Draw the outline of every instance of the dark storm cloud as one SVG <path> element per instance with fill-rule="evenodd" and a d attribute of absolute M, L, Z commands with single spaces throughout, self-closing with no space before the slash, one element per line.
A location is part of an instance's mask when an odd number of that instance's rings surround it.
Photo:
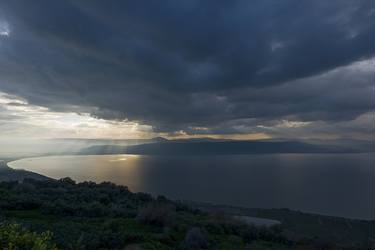
<path fill-rule="evenodd" d="M 6 22 L 11 30 L 9 36 L 0 36 L 0 91 L 24 97 L 31 103 L 62 111 L 91 112 L 93 116 L 109 119 L 130 119 L 153 125 L 156 131 L 170 132 L 180 130 L 196 133 L 211 131 L 218 133 L 259 131 L 258 125 L 272 122 L 279 119 L 290 119 L 306 121 L 336 121 L 351 120 L 375 108 L 373 87 L 374 73 L 351 66 L 343 67 L 359 60 L 367 60 L 375 55 L 375 4 L 373 0 L 340 1 L 261 0 L 253 1 L 53 1 L 48 0 L 24 1 L 0 1 L 0 22 Z"/>

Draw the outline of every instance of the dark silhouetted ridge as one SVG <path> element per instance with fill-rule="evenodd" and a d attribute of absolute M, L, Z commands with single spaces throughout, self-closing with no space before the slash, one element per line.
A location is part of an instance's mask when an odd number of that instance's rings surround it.
<path fill-rule="evenodd" d="M 345 148 L 337 146 L 317 145 L 299 142 L 289 141 L 192 141 L 165 141 L 165 142 L 145 144 L 140 145 L 124 146 L 107 145 L 101 146 L 94 146 L 86 148 L 79 153 L 82 154 L 130 154 L 153 155 L 213 155 L 242 154 L 255 154 L 278 153 L 343 153 L 356 152 L 356 150 L 349 148 Z"/>

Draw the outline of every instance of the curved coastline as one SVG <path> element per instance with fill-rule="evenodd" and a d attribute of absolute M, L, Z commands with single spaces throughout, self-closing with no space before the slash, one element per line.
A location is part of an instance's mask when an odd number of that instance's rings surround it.
<path fill-rule="evenodd" d="M 355 169 L 351 167 L 363 155 L 351 154 L 344 155 L 286 154 L 223 156 L 218 157 L 204 156 L 185 157 L 165 156 L 140 156 L 128 157 L 124 154 L 116 155 L 70 155 L 41 155 L 8 161 L 8 166 L 20 173 L 34 174 L 45 178 L 58 179 L 65 177 L 72 177 L 76 182 L 92 181 L 98 183 L 105 181 L 110 181 L 119 185 L 124 185 L 137 192 L 144 192 L 156 195 L 162 194 L 172 199 L 203 202 L 247 208 L 262 208 L 273 209 L 288 208 L 310 214 L 316 214 L 355 219 L 373 220 L 374 216 L 370 210 L 364 217 L 362 211 L 367 212 L 366 208 L 359 210 L 352 207 L 350 211 L 345 207 L 338 205 L 330 210 L 324 210 L 324 206 L 318 207 L 308 206 L 293 196 L 279 196 L 283 189 L 292 187 L 277 181 L 287 179 L 291 177 L 304 179 L 309 172 L 311 177 L 318 176 L 321 182 L 330 184 L 333 177 L 344 180 L 352 176 L 347 174 L 367 171 L 374 174 L 371 162 L 375 162 L 375 154 L 366 154 L 366 161 L 362 161 Z M 208 190 L 214 190 L 218 187 L 218 183 L 224 183 L 227 179 L 218 177 L 231 175 L 231 177 L 226 185 L 226 193 L 219 196 Z M 274 199 L 271 197 L 284 197 L 287 202 L 268 204 L 261 199 Z M 351 193 L 347 186 L 339 187 L 332 191 L 347 192 L 352 198 L 355 190 Z M 261 195 L 253 194 L 254 190 L 260 190 L 267 185 L 273 185 L 279 189 L 271 188 L 265 189 Z M 302 186 L 296 192 L 302 195 L 311 190 L 308 186 Z M 232 199 L 233 193 L 237 197 L 242 197 L 242 200 L 252 198 L 251 202 L 237 202 L 240 198 Z M 212 182 L 208 181 L 207 176 L 218 178 L 217 180 Z M 248 171 L 257 173 L 251 176 Z M 363 176 L 358 176 L 369 179 L 369 175 Z M 343 173 L 342 176 L 337 177 L 337 173 Z M 300 202 L 296 206 L 293 201 Z M 310 176 L 307 181 L 313 181 Z M 374 203 L 369 203 L 368 208 Z M 176 189 L 171 188 L 175 184 Z M 316 194 L 320 192 L 318 187 Z M 241 189 L 235 187 L 240 185 Z M 257 182 L 256 178 L 262 181 Z M 198 183 L 196 186 L 191 183 Z M 322 185 L 321 190 L 326 186 Z M 237 181 L 231 183 L 233 179 Z"/>
<path fill-rule="evenodd" d="M 21 157 L 20 159 L 2 160 L 0 160 L 0 181 L 22 181 L 27 178 L 31 178 L 39 180 L 44 180 L 53 179 L 49 177 L 35 172 L 29 171 L 25 169 L 18 169 L 14 168 L 9 164 L 12 162 L 23 159 Z"/>
<path fill-rule="evenodd" d="M 48 157 L 64 157 L 60 155 L 54 156 L 50 155 L 48 156 L 43 156 L 31 157 L 21 158 L 5 162 L 4 161 L 4 166 L 10 169 L 10 171 L 20 172 L 25 176 L 22 178 L 33 178 L 41 180 L 56 179 L 56 178 L 51 177 L 21 168 L 17 168 L 11 163 L 18 161 L 25 160 L 29 160 Z M 243 222 L 244 223 L 251 225 L 265 227 L 269 227 L 282 224 L 279 220 L 263 218 L 241 214 L 233 213 L 233 219 L 234 218 Z M 209 210 L 216 208 L 216 205 L 212 205 L 211 209 L 208 204 L 205 204 L 205 209 Z M 63 155 L 67 157 L 72 156 L 78 156 L 76 155 Z M 89 155 L 77 155 L 84 157 Z M 241 208 L 245 209 L 254 210 L 249 208 Z M 1 160 L 0 162 L 0 168 L 1 166 Z M 187 203 L 191 203 L 190 201 Z M 195 204 L 195 202 L 192 203 Z"/>

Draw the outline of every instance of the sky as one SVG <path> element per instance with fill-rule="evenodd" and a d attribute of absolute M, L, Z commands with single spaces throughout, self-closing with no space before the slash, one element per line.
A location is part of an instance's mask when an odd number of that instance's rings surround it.
<path fill-rule="evenodd" d="M 375 2 L 371 0 L 332 0 L 328 1 L 274 0 L 236 0 L 232 1 L 210 0 L 121 1 L 81 0 L 52 1 L 48 0 L 0 0 L 0 138 L 148 138 L 158 136 L 173 138 L 206 137 L 244 139 L 288 138 L 293 139 L 375 139 Z"/>

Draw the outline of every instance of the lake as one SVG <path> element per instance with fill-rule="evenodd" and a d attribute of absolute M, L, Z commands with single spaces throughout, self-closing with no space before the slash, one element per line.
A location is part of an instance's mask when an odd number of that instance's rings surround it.
<path fill-rule="evenodd" d="M 77 181 L 91 180 L 96 182 L 109 181 L 127 186 L 133 191 L 139 191 L 151 193 L 155 195 L 162 194 L 172 199 L 191 200 L 238 206 L 261 208 L 286 208 L 328 215 L 367 219 L 375 219 L 375 154 L 265 154 L 261 155 L 190 156 L 155 156 L 121 155 L 69 156 L 57 156 L 23 159 L 12 162 L 8 165 L 17 169 L 24 169 L 42 174 L 54 178 L 71 177 Z"/>

